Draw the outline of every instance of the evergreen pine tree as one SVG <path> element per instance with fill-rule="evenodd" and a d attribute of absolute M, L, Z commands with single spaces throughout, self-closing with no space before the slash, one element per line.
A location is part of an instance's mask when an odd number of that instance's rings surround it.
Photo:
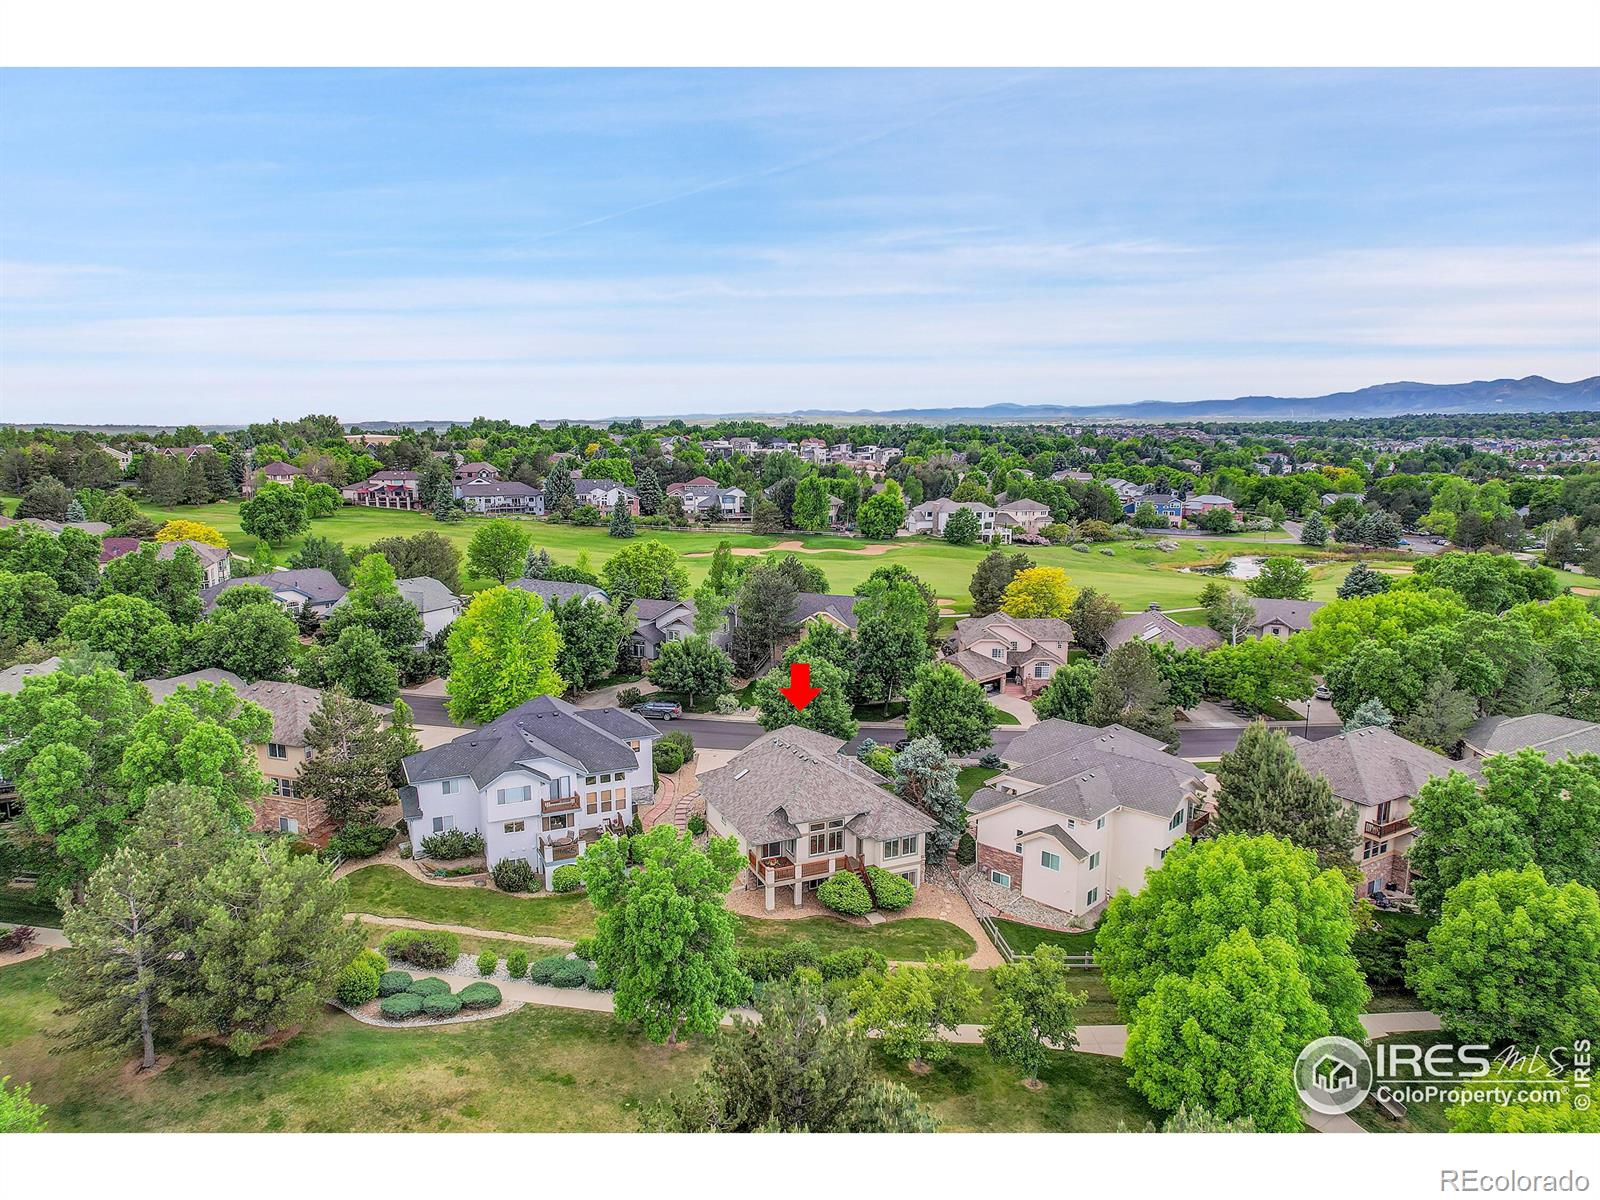
<path fill-rule="evenodd" d="M 1355 812 L 1333 796 L 1326 777 L 1310 774 L 1300 765 L 1286 736 L 1257 720 L 1247 727 L 1233 750 L 1223 754 L 1217 773 L 1219 784 L 1213 829 L 1217 835 L 1236 833 L 1249 835 L 1272 834 L 1314 851 L 1321 867 L 1343 868 L 1349 865 L 1356 840 Z"/>
<path fill-rule="evenodd" d="M 646 467 L 637 474 L 636 490 L 639 497 L 641 513 L 645 515 L 656 515 L 665 493 L 654 468 Z"/>
<path fill-rule="evenodd" d="M 1300 538 L 1301 543 L 1310 546 L 1322 546 L 1326 544 L 1328 537 L 1327 523 L 1319 511 L 1312 511 L 1303 523 Z"/>
<path fill-rule="evenodd" d="M 1350 570 L 1337 590 L 1338 598 L 1345 599 L 1373 595 L 1388 591 L 1390 585 L 1389 578 L 1375 571 L 1364 562 L 1358 561 Z"/>
<path fill-rule="evenodd" d="M 915 740 L 893 760 L 895 790 L 902 800 L 928 814 L 937 823 L 937 827 L 925 838 L 926 862 L 941 865 L 964 831 L 966 823 L 965 805 L 959 792 L 955 765 L 935 737 L 924 737 Z"/>
<path fill-rule="evenodd" d="M 635 522 L 628 506 L 624 503 L 618 503 L 613 510 L 608 530 L 609 537 L 618 538 L 631 538 L 636 536 Z"/>
<path fill-rule="evenodd" d="M 1513 716 L 1556 712 L 1563 701 L 1559 677 L 1547 658 L 1541 652 L 1525 658 L 1512 670 L 1494 703 L 1494 711 L 1498 714 Z"/>
<path fill-rule="evenodd" d="M 1360 704 L 1343 724 L 1343 730 L 1347 732 L 1369 727 L 1388 728 L 1393 724 L 1393 715 L 1381 700 L 1374 697 Z"/>
<path fill-rule="evenodd" d="M 68 523 L 85 521 L 87 517 L 82 504 L 75 496 L 66 509 L 65 519 Z"/>

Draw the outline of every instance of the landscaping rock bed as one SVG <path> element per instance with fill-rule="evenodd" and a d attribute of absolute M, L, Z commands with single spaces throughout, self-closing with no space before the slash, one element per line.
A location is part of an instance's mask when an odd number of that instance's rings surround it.
<path fill-rule="evenodd" d="M 994 884 L 981 867 L 974 864 L 962 869 L 961 881 L 973 898 L 991 910 L 989 914 L 1012 918 L 1022 923 L 1065 931 L 1079 930 L 1083 925 L 1070 915 L 1027 898 L 1017 891 Z"/>
<path fill-rule="evenodd" d="M 505 999 L 495 1008 L 484 1010 L 463 1010 L 453 1016 L 435 1017 L 424 1015 L 400 1021 L 387 1019 L 379 1011 L 379 1001 L 375 1000 L 359 1006 L 350 1006 L 331 999 L 329 1004 L 365 1024 L 393 1029 L 416 1028 L 484 1020 L 502 1016 L 518 1010 L 526 1004 L 524 1000 Z"/>

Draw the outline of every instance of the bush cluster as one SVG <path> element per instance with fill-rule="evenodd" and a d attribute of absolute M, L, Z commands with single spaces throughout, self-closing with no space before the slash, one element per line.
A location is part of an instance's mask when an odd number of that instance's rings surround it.
<path fill-rule="evenodd" d="M 521 979 L 526 976 L 529 966 L 529 957 L 527 951 L 520 949 L 515 949 L 508 953 L 506 961 L 508 973 L 511 979 Z"/>
<path fill-rule="evenodd" d="M 840 871 L 823 882 L 817 889 L 817 899 L 827 907 L 844 915 L 863 916 L 873 908 L 872 899 L 860 878 L 850 871 Z"/>
<path fill-rule="evenodd" d="M 627 687 L 618 692 L 617 705 L 623 708 L 630 708 L 642 702 L 643 696 L 641 690 L 635 687 Z"/>
<path fill-rule="evenodd" d="M 412 992 L 399 992 L 386 997 L 380 1001 L 380 1012 L 386 1018 L 392 1020 L 404 1020 L 420 1015 L 423 1010 L 424 998 Z"/>
<path fill-rule="evenodd" d="M 351 825 L 346 826 L 331 839 L 323 851 L 323 856 L 330 861 L 337 856 L 347 859 L 371 857 L 381 852 L 395 835 L 393 828 L 379 825 Z"/>
<path fill-rule="evenodd" d="M 689 833 L 694 836 L 698 836 L 706 832 L 707 827 L 706 818 L 702 814 L 696 813 L 690 815 L 687 821 L 687 828 Z"/>
<path fill-rule="evenodd" d="M 462 1010 L 463 1003 L 460 997 L 447 992 L 425 996 L 422 1003 L 423 1011 L 426 1015 L 436 1017 L 454 1016 Z"/>
<path fill-rule="evenodd" d="M 345 1005 L 358 1006 L 369 1002 L 379 996 L 380 976 L 369 963 L 357 959 L 347 965 L 341 973 L 337 983 L 336 994 L 339 1001 Z"/>
<path fill-rule="evenodd" d="M 458 995 L 462 1007 L 471 1010 L 481 1010 L 497 1007 L 502 1001 L 502 995 L 499 989 L 492 984 L 482 981 L 476 981 L 465 986 Z"/>
<path fill-rule="evenodd" d="M 857 946 L 823 954 L 810 942 L 795 942 L 769 947 L 743 947 L 738 952 L 737 961 L 741 970 L 758 982 L 786 979 L 801 971 L 814 971 L 824 980 L 852 979 L 868 971 L 884 971 L 887 966 L 884 956 L 873 948 Z"/>
<path fill-rule="evenodd" d="M 497 862 L 491 872 L 495 887 L 502 891 L 515 893 L 526 892 L 533 889 L 535 882 L 535 874 L 531 865 L 525 859 L 508 857 Z"/>
<path fill-rule="evenodd" d="M 378 948 L 390 962 L 398 960 L 426 969 L 442 969 L 454 964 L 460 953 L 459 938 L 451 932 L 402 929 L 387 934 Z"/>
<path fill-rule="evenodd" d="M 575 988 L 584 987 L 589 984 L 590 974 L 589 964 L 577 959 L 569 959 L 551 976 L 550 984 L 559 988 Z"/>
<path fill-rule="evenodd" d="M 382 997 L 388 997 L 405 992 L 409 989 L 413 981 L 413 977 L 408 972 L 401 970 L 384 971 L 378 982 L 378 995 Z"/>
<path fill-rule="evenodd" d="M 550 984 L 557 972 L 565 968 L 569 960 L 563 955 L 556 954 L 542 957 L 530 963 L 527 970 L 527 978 L 532 984 Z"/>
<path fill-rule="evenodd" d="M 915 889 L 907 880 L 878 866 L 867 866 L 866 871 L 873 899 L 879 908 L 889 911 L 898 911 L 907 907 L 915 897 Z"/>
<path fill-rule="evenodd" d="M 551 886 L 556 893 L 569 893 L 578 890 L 582 885 L 581 874 L 578 867 L 572 864 L 568 864 L 554 869 L 551 875 Z"/>
<path fill-rule="evenodd" d="M 448 994 L 451 986 L 443 980 L 433 977 L 425 977 L 413 981 L 407 990 L 414 995 L 424 996 Z"/>
<path fill-rule="evenodd" d="M 738 697 L 732 694 L 726 693 L 717 697 L 715 703 L 716 711 L 722 715 L 733 715 L 739 711 L 740 705 Z"/>
<path fill-rule="evenodd" d="M 383 955 L 372 949 L 365 949 L 356 955 L 352 963 L 364 963 L 372 969 L 379 977 L 388 970 L 388 964 Z"/>
<path fill-rule="evenodd" d="M 443 860 L 455 860 L 484 854 L 486 847 L 482 835 L 457 829 L 451 829 L 426 837 L 421 844 L 422 852 L 426 857 Z"/>

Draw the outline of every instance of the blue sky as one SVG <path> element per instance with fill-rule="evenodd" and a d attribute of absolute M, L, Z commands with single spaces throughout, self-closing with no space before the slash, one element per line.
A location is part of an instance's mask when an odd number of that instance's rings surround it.
<path fill-rule="evenodd" d="M 1246 394 L 1312 395 L 1396 379 L 1442 382 L 1537 373 L 1564 380 L 1600 373 L 1600 72 L 1554 71 L 9 71 L 0 73 L 0 417 L 9 420 L 228 422 L 329 410 L 351 420 L 501 416 L 517 419 L 969 404 L 1201 399 Z"/>

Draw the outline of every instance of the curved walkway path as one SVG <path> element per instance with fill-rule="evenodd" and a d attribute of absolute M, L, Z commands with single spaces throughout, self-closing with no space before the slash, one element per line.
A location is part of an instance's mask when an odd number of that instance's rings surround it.
<path fill-rule="evenodd" d="M 553 937 L 488 930 L 467 926 L 429 922 L 407 918 L 392 917 L 348 911 L 345 917 L 383 926 L 428 931 L 445 931 L 482 940 L 503 941 L 570 949 L 576 944 L 572 941 Z"/>

